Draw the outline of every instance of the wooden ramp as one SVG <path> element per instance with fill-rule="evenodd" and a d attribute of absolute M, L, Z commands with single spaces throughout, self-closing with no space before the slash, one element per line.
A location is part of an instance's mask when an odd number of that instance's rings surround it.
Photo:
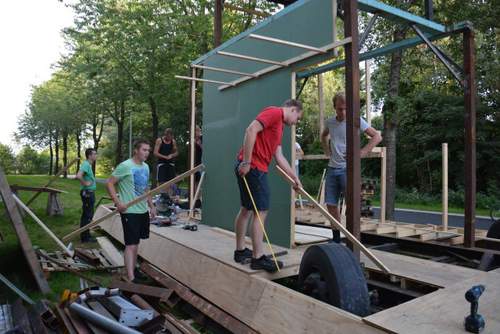
<path fill-rule="evenodd" d="M 235 238 L 228 234 L 200 224 L 199 231 L 194 232 L 174 227 L 151 227 L 150 238 L 139 245 L 139 255 L 208 300 L 260 333 L 382 333 L 366 323 L 361 318 L 287 288 L 270 280 L 298 272 L 302 250 L 288 250 L 289 254 L 279 258 L 287 264 L 281 272 L 271 275 L 261 271 L 253 271 L 248 266 L 237 264 L 232 260 Z M 112 237 L 123 243 L 123 234 L 119 216 L 115 216 L 99 225 Z M 99 218 L 110 211 L 101 205 L 96 212 L 95 218 Z M 275 245 L 275 251 L 283 250 Z"/>

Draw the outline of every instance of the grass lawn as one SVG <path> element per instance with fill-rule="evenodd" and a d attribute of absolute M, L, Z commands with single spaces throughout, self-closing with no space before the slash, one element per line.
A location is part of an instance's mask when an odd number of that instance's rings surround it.
<path fill-rule="evenodd" d="M 4 205 L 0 203 L 0 232 L 4 238 L 4 242 L 0 242 L 0 272 L 31 297 L 37 299 L 43 297 L 38 291 L 28 267 L 11 223 L 6 214 Z M 78 180 L 61 179 L 52 184 L 52 187 L 63 190 L 69 193 L 59 195 L 64 208 L 64 216 L 50 217 L 46 216 L 47 194 L 42 194 L 29 206 L 35 214 L 60 238 L 79 227 L 81 211 L 81 202 L 79 192 L 80 186 Z M 61 293 L 65 288 L 74 291 L 80 290 L 79 278 L 73 274 L 61 272 L 51 274 L 48 281 L 53 293 L 47 297 L 54 301 L 58 300 Z M 33 245 L 49 251 L 60 250 L 55 243 L 33 220 L 29 215 L 24 216 L 24 222 Z M 49 176 L 35 175 L 10 175 L 6 177 L 11 185 L 44 186 L 49 180 Z M 0 282 L 0 302 L 13 301 L 16 295 Z M 101 280 L 105 283 L 110 281 L 112 275 L 102 272 L 83 272 L 93 277 Z M 106 194 L 104 185 L 97 183 L 96 201 Z M 33 192 L 19 191 L 20 198 L 25 202 L 32 196 Z M 80 247 L 79 238 L 72 241 L 74 246 Z M 85 247 L 99 247 L 95 244 L 86 244 Z"/>

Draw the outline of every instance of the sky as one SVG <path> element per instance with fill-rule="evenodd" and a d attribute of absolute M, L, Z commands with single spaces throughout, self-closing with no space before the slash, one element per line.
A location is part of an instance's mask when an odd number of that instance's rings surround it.
<path fill-rule="evenodd" d="M 31 86 L 39 84 L 44 81 L 49 79 L 51 74 L 55 70 L 51 67 L 59 60 L 61 54 L 65 53 L 64 40 L 60 30 L 73 24 L 73 11 L 58 0 L 16 0 L 14 1 L 2 1 L 0 8 L 0 43 L 1 47 L 0 58 L 0 143 L 11 145 L 17 152 L 18 148 L 13 135 L 17 128 L 17 120 L 24 112 L 30 97 Z"/>

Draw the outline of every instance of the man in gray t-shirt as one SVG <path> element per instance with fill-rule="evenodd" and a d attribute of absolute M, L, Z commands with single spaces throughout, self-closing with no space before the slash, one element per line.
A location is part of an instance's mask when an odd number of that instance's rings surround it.
<path fill-rule="evenodd" d="M 341 195 L 345 194 L 346 178 L 346 107 L 345 95 L 342 93 L 337 93 L 333 99 L 333 106 L 336 111 L 336 116 L 327 120 L 321 135 L 321 141 L 326 155 L 330 157 L 325 184 L 325 200 L 328 210 L 332 216 L 340 222 L 339 202 Z M 365 157 L 382 139 L 380 133 L 369 125 L 364 119 L 360 118 L 360 130 L 370 138 L 368 144 L 361 149 L 360 154 L 361 158 Z M 336 242 L 340 242 L 340 232 L 332 227 L 333 238 Z"/>

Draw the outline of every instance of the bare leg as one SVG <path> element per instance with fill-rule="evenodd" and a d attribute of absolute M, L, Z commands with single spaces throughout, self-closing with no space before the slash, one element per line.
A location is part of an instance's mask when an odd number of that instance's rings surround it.
<path fill-rule="evenodd" d="M 241 207 L 239 212 L 235 220 L 236 245 L 236 249 L 239 250 L 243 250 L 245 247 L 245 239 L 247 228 L 248 219 L 249 219 L 251 212 L 246 209 L 247 208 Z"/>
<path fill-rule="evenodd" d="M 128 279 L 131 281 L 135 278 L 134 273 L 135 265 L 137 257 L 137 253 L 138 245 L 127 245 L 125 248 L 124 257 L 127 274 Z"/>
<path fill-rule="evenodd" d="M 327 204 L 327 208 L 329 213 L 340 223 L 341 223 L 340 213 L 339 210 L 338 206 L 331 205 Z M 333 224 L 331 224 L 332 233 L 333 237 L 333 240 L 337 242 L 340 242 L 340 232 L 335 228 Z"/>
<path fill-rule="evenodd" d="M 255 214 L 253 218 L 251 233 L 253 249 L 253 257 L 257 259 L 264 255 L 263 248 L 263 244 L 262 240 L 264 234 L 260 223 L 256 214 Z M 259 211 L 259 214 L 264 225 L 268 211 Z"/>

